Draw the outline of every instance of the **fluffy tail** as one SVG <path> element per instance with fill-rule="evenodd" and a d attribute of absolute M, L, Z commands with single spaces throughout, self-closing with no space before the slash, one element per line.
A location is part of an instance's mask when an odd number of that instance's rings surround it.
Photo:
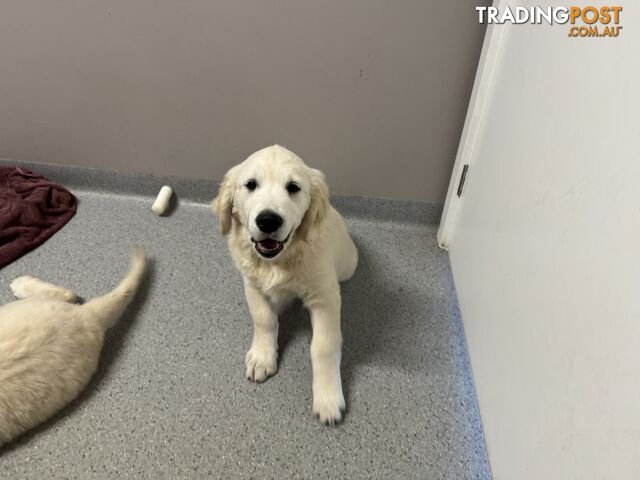
<path fill-rule="evenodd" d="M 143 248 L 136 246 L 133 250 L 129 270 L 126 275 L 115 289 L 104 295 L 93 299 L 84 304 L 83 308 L 89 310 L 99 323 L 106 329 L 110 328 L 116 321 L 130 302 L 135 294 L 140 284 L 145 271 L 146 263 Z"/>

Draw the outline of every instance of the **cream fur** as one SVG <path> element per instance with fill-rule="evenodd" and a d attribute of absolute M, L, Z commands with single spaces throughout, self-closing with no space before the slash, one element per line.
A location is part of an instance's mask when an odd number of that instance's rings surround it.
<path fill-rule="evenodd" d="M 357 265 L 357 251 L 342 217 L 329 203 L 329 192 L 322 173 L 305 165 L 303 161 L 291 151 L 276 145 L 258 151 L 226 174 L 217 197 L 212 202 L 212 209 L 218 217 L 221 232 L 228 235 L 228 244 L 233 258 L 244 279 L 245 294 L 254 325 L 254 333 L 251 347 L 246 356 L 246 376 L 259 383 L 277 371 L 277 356 L 278 306 L 294 297 L 300 298 L 311 313 L 313 336 L 310 349 L 313 374 L 313 411 L 323 423 L 332 424 L 340 421 L 345 406 L 340 373 L 341 347 L 340 312 L 341 302 L 339 282 L 351 278 Z M 281 253 L 273 259 L 263 258 L 255 249 L 251 238 L 256 235 L 255 217 L 264 209 L 275 211 L 283 217 L 283 227 L 273 237 L 283 241 L 289 234 L 289 239 Z M 291 194 L 286 191 L 286 184 L 293 179 L 301 187 L 301 191 Z M 258 189 L 249 192 L 245 185 L 249 178 L 257 181 Z"/>
<path fill-rule="evenodd" d="M 20 277 L 12 282 L 11 289 L 18 300 L 0 307 L 0 446 L 29 429 L 44 421 L 76 397 L 85 386 L 96 370 L 105 332 L 118 318 L 137 290 L 145 269 L 144 253 L 138 248 L 133 252 L 130 270 L 118 286 L 111 292 L 81 305 L 71 303 L 77 298 L 71 291 L 28 276 Z"/>

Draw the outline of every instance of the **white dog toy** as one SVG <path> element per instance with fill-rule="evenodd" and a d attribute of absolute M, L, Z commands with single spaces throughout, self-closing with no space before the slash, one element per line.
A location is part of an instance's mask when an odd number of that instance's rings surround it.
<path fill-rule="evenodd" d="M 164 214 L 169 204 L 173 191 L 170 186 L 165 185 L 161 189 L 151 208 L 152 211 L 158 215 Z"/>

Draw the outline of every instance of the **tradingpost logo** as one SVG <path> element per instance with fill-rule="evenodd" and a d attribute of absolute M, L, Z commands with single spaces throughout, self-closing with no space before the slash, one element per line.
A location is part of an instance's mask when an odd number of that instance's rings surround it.
<path fill-rule="evenodd" d="M 593 38 L 618 37 L 623 29 L 620 20 L 623 9 L 621 6 L 606 6 L 598 7 L 590 6 L 582 7 L 572 6 L 542 7 L 538 6 L 528 7 L 519 6 L 515 7 L 507 6 L 501 9 L 494 6 L 487 7 L 476 7 L 480 24 L 502 24 L 506 23 L 521 24 L 569 24 L 568 37 L 589 37 Z"/>

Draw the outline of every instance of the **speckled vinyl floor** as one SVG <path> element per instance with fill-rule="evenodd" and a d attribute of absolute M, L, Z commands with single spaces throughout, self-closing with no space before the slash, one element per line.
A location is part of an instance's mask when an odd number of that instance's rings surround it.
<path fill-rule="evenodd" d="M 41 247 L 0 271 L 0 303 L 12 300 L 8 284 L 17 275 L 30 274 L 71 288 L 86 299 L 110 289 L 126 271 L 131 244 L 142 243 L 153 263 L 143 289 L 116 327 L 109 332 L 98 373 L 80 398 L 47 423 L 0 451 L 0 478 L 7 479 L 243 478 L 404 479 L 485 479 L 490 477 L 462 328 L 446 253 L 436 247 L 435 225 L 352 216 L 347 219 L 360 253 L 360 265 L 354 277 L 342 286 L 344 350 L 342 371 L 348 410 L 344 423 L 334 428 L 319 425 L 311 413 L 310 324 L 308 314 L 296 303 L 281 316 L 279 372 L 264 384 L 253 384 L 244 378 L 244 355 L 250 344 L 251 324 L 243 296 L 242 283 L 206 204 L 182 202 L 170 217 L 160 218 L 149 212 L 152 198 L 74 189 L 80 201 L 77 217 Z"/>

